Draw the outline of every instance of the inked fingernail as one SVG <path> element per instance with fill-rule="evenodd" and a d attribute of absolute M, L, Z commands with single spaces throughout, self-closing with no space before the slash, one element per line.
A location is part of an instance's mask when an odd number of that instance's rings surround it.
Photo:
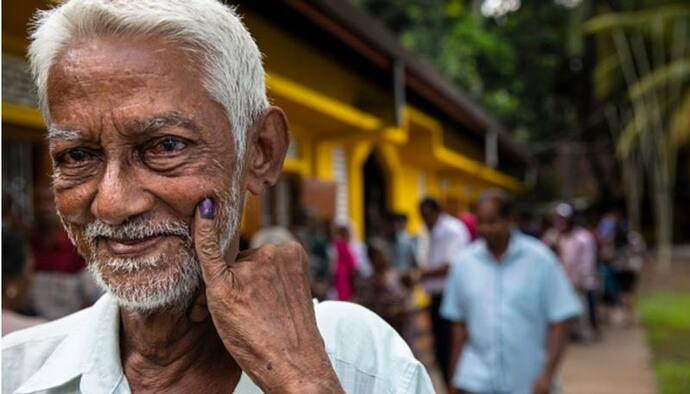
<path fill-rule="evenodd" d="M 214 206 L 213 202 L 210 198 L 206 198 L 201 202 L 200 211 L 201 217 L 207 219 L 213 219 L 214 217 Z"/>

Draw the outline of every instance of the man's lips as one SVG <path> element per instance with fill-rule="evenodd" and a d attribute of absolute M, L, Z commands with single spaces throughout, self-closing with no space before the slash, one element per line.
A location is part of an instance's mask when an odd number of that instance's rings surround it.
<path fill-rule="evenodd" d="M 111 254 L 116 255 L 139 255 L 151 249 L 166 237 L 165 236 L 160 235 L 139 239 L 124 239 L 104 238 L 102 239 Z"/>

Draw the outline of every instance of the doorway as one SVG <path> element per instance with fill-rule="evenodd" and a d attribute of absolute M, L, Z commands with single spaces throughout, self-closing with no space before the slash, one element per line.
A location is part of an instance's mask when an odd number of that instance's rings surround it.
<path fill-rule="evenodd" d="M 369 156 L 365 162 L 363 167 L 364 191 L 364 206 L 365 222 L 364 230 L 365 239 L 385 235 L 385 216 L 388 211 L 388 187 L 386 174 L 382 163 L 374 151 Z"/>

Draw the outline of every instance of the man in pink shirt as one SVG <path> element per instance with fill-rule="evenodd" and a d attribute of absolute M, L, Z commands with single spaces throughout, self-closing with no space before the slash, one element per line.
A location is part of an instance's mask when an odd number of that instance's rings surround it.
<path fill-rule="evenodd" d="M 568 205 L 562 204 L 557 207 L 557 214 L 562 221 L 562 227 L 557 245 L 558 254 L 568 277 L 580 297 L 583 304 L 588 306 L 589 312 L 581 314 L 576 332 L 580 339 L 589 340 L 597 333 L 597 328 L 595 310 L 595 292 L 597 285 L 597 279 L 596 258 L 597 254 L 596 241 L 592 233 L 585 228 L 575 224 L 573 209 Z"/>

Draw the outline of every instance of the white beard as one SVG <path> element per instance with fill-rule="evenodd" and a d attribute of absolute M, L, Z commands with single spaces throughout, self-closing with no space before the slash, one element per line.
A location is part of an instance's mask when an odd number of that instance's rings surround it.
<path fill-rule="evenodd" d="M 201 273 L 199 263 L 195 254 L 190 254 L 185 250 L 184 256 L 175 257 L 176 262 L 170 261 L 162 262 L 162 256 L 148 256 L 140 258 L 111 258 L 91 261 L 88 267 L 98 285 L 105 289 L 124 309 L 146 314 L 162 310 L 180 311 L 186 308 L 191 302 L 201 284 Z M 103 273 L 103 264 L 113 271 L 118 271 L 130 274 L 139 271 L 157 267 L 161 264 L 174 265 L 178 267 L 173 274 L 152 276 L 146 283 L 134 285 L 127 281 L 117 282 L 105 280 Z"/>
<path fill-rule="evenodd" d="M 141 218 L 136 218 L 119 225 L 110 225 L 98 219 L 88 224 L 81 237 L 87 240 L 91 253 L 87 256 L 89 269 L 98 284 L 110 294 L 124 309 L 145 314 L 150 314 L 162 310 L 181 311 L 189 306 L 202 283 L 201 267 L 193 243 L 189 226 L 182 222 L 174 221 L 151 224 Z M 166 256 L 162 254 L 135 258 L 115 258 L 98 254 L 98 239 L 102 237 L 126 239 L 140 239 L 156 235 L 178 236 L 184 241 L 180 252 L 172 256 Z M 239 191 L 238 182 L 233 182 L 234 186 L 229 193 L 216 199 L 216 218 L 223 229 L 219 235 L 219 246 L 223 252 L 238 230 L 242 208 Z M 164 275 L 152 272 L 150 277 L 142 285 L 126 280 L 127 274 L 133 274 L 141 271 L 152 270 L 163 266 Z M 123 280 L 115 280 L 103 274 L 108 271 L 117 273 Z M 75 235 L 69 226 L 65 226 L 71 239 L 75 241 Z"/>

